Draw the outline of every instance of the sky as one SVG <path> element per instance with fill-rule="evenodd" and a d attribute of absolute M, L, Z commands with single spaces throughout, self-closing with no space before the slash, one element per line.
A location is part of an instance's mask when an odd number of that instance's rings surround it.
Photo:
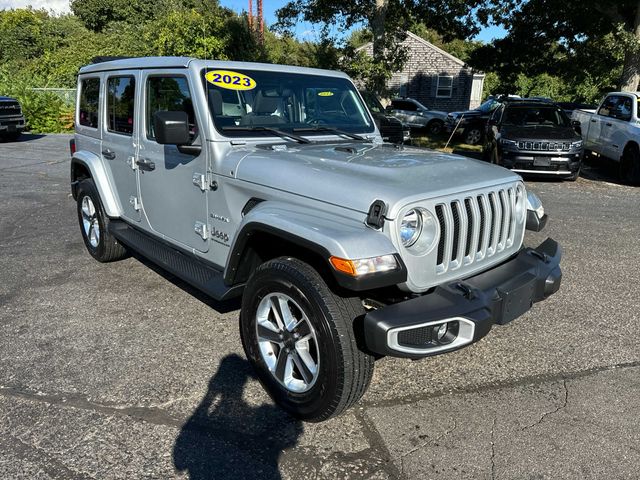
<path fill-rule="evenodd" d="M 44 8 L 48 10 L 52 10 L 57 13 L 64 13 L 69 12 L 69 0 L 0 0 L 0 10 L 15 8 L 23 8 L 30 5 L 34 8 Z M 318 37 L 317 29 L 311 24 L 304 22 L 299 22 L 295 29 L 295 33 L 298 39 L 315 41 Z M 286 3 L 286 0 L 263 0 L 265 22 L 269 25 L 275 23 L 275 11 Z M 488 42 L 495 38 L 500 38 L 504 36 L 506 32 L 502 27 L 495 26 L 491 26 L 480 32 L 476 39 L 481 41 Z M 248 0 L 220 0 L 221 4 L 239 13 L 248 10 Z"/>

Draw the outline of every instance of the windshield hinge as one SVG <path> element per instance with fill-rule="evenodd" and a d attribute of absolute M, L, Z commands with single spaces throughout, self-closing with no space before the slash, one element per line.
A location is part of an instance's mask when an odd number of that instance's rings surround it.
<path fill-rule="evenodd" d="M 193 174 L 192 181 L 194 185 L 198 187 L 203 191 L 207 190 L 208 186 L 207 179 L 205 174 L 197 173 L 197 172 Z"/>

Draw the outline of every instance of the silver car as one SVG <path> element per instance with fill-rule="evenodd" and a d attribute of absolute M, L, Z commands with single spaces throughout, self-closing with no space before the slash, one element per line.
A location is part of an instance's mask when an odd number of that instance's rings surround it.
<path fill-rule="evenodd" d="M 550 238 L 536 248 L 523 248 L 524 229 L 542 229 L 547 218 L 538 197 L 527 193 L 521 177 L 503 168 L 454 155 L 384 143 L 374 121 L 352 81 L 344 73 L 296 67 L 172 57 L 116 59 L 86 66 L 80 70 L 71 165 L 71 191 L 77 205 L 77 217 L 86 249 L 99 262 L 111 262 L 136 252 L 220 302 L 241 296 L 239 324 L 243 348 L 264 387 L 281 407 L 300 419 L 318 422 L 339 414 L 359 400 L 369 385 L 376 359 L 387 356 L 417 359 L 454 351 L 482 339 L 494 325 L 507 324 L 559 289 L 561 248 Z"/>
<path fill-rule="evenodd" d="M 413 128 L 424 128 L 429 134 L 436 135 L 442 132 L 447 118 L 447 113 L 442 111 L 432 110 L 422 104 L 418 101 L 411 98 L 398 98 L 392 100 L 388 108 L 390 113 L 400 119 L 403 123 L 408 125 Z"/>

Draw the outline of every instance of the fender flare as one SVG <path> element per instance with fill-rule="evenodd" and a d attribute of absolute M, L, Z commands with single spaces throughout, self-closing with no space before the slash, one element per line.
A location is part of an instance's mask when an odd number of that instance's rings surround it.
<path fill-rule="evenodd" d="M 100 158 L 96 155 L 92 153 L 84 151 L 77 151 L 73 156 L 71 162 L 71 184 L 72 192 L 75 198 L 76 189 L 78 181 L 73 178 L 73 173 L 75 165 L 82 165 L 90 174 L 98 191 L 104 209 L 107 216 L 112 218 L 116 218 L 121 216 L 122 209 L 120 203 L 113 187 L 110 182 L 109 177 Z"/>
<path fill-rule="evenodd" d="M 224 274 L 225 283 L 232 286 L 236 281 L 236 275 L 247 247 L 255 234 L 265 234 L 296 245 L 322 258 L 333 274 L 339 285 L 350 290 L 361 291 L 404 283 L 408 277 L 406 267 L 389 238 L 381 232 L 368 227 L 364 223 L 364 214 L 362 223 L 324 211 L 272 201 L 266 201 L 259 204 L 246 214 L 234 237 Z M 329 258 L 335 256 L 348 259 L 368 258 L 383 255 L 394 255 L 399 269 L 364 276 L 359 278 L 346 275 L 330 267 Z"/>

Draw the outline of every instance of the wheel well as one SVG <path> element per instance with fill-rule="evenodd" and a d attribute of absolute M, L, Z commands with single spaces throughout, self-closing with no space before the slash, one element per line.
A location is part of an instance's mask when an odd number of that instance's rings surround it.
<path fill-rule="evenodd" d="M 340 288 L 335 280 L 333 273 L 329 266 L 327 259 L 322 254 L 272 233 L 258 231 L 252 233 L 245 246 L 239 254 L 240 258 L 235 273 L 231 279 L 233 284 L 245 283 L 260 264 L 277 257 L 286 256 L 294 257 L 308 264 L 318 271 L 330 288 L 335 291 Z"/>
<path fill-rule="evenodd" d="M 77 184 L 84 179 L 91 178 L 91 174 L 87 166 L 77 161 L 72 161 L 71 168 L 71 183 L 72 195 L 75 200 L 77 196 Z"/>

